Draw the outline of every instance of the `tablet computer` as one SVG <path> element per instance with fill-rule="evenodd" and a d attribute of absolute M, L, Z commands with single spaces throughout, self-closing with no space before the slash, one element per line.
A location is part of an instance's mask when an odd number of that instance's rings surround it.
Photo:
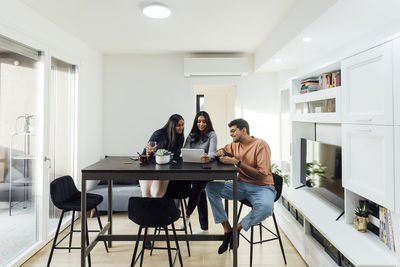
<path fill-rule="evenodd" d="M 204 153 L 204 149 L 196 149 L 182 148 L 181 150 L 182 154 L 183 162 L 198 163 L 203 163 L 203 161 L 201 159 L 201 157 Z"/>

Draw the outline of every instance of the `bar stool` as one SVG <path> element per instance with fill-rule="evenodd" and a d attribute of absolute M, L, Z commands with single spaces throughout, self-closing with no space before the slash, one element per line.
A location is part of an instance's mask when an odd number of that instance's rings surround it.
<path fill-rule="evenodd" d="M 254 227 L 255 226 L 251 226 L 250 240 L 246 238 L 243 234 L 240 234 L 246 241 L 250 243 L 250 267 L 252 267 L 253 247 L 254 244 L 260 244 L 266 242 L 275 240 L 279 240 L 282 255 L 286 266 L 287 263 L 282 243 L 274 212 L 272 215 L 276 232 L 271 231 L 271 230 L 264 226 L 261 222 L 258 224 L 260 228 L 260 241 L 255 242 L 253 239 Z M 282 186 L 283 180 L 281 176 L 277 174 L 273 173 L 272 173 L 274 181 L 274 186 L 277 193 L 275 198 L 274 201 L 275 202 L 280 198 L 282 191 Z M 243 205 L 243 204 L 249 207 L 252 207 L 251 203 L 247 200 L 240 200 L 241 204 L 239 210 L 238 217 L 238 221 L 239 219 Z M 271 233 L 274 237 L 272 238 L 263 240 L 262 237 L 262 230 L 264 229 Z"/>
<path fill-rule="evenodd" d="M 178 256 L 181 267 L 183 267 L 182 258 L 178 242 L 174 225 L 174 222 L 179 219 L 179 214 L 176 208 L 176 206 L 172 198 L 148 198 L 132 197 L 129 199 L 128 216 L 130 220 L 139 225 L 139 228 L 132 258 L 131 267 L 134 266 L 140 255 L 140 266 L 142 266 L 148 228 L 164 228 L 166 238 L 167 248 L 156 247 L 152 246 L 155 249 L 168 249 L 169 266 L 172 267 L 176 260 L 176 256 Z M 171 225 L 175 241 L 176 248 L 171 248 L 168 233 L 168 225 Z M 144 229 L 144 237 L 141 251 L 136 259 L 136 256 L 141 234 L 143 227 Z M 171 250 L 176 250 L 174 262 L 172 262 Z"/>
<path fill-rule="evenodd" d="M 166 191 L 165 196 L 179 201 L 179 204 L 181 211 L 180 219 L 181 218 L 183 219 L 184 227 L 183 229 L 177 229 L 174 231 L 183 231 L 187 236 L 188 234 L 188 228 L 190 232 L 191 235 L 193 233 L 192 230 L 191 222 L 187 223 L 185 219 L 185 217 L 187 206 L 186 198 L 190 197 L 191 181 L 177 181 L 171 180 Z M 186 241 L 186 243 L 188 251 L 188 255 L 191 256 L 190 249 L 189 241 Z M 157 229 L 155 229 L 153 234 L 156 234 Z M 152 251 L 151 249 L 150 255 L 152 255 Z M 154 245 L 154 241 L 153 240 L 152 245 Z"/>
<path fill-rule="evenodd" d="M 68 249 L 70 253 L 70 249 L 82 249 L 79 247 L 71 247 L 73 232 L 80 232 L 80 230 L 74 230 L 73 227 L 75 215 L 75 211 L 81 211 L 81 192 L 77 189 L 71 176 L 63 176 L 56 179 L 50 183 L 50 193 L 51 199 L 53 203 L 56 207 L 62 211 L 57 228 L 48 261 L 47 266 L 50 266 L 51 260 L 53 255 L 54 249 Z M 64 213 L 72 210 L 72 220 L 71 225 L 70 232 L 65 236 L 57 243 L 57 239 L 60 229 Z M 101 195 L 93 194 L 87 194 L 87 210 L 95 209 L 100 229 L 101 230 L 103 229 L 99 215 L 97 210 L 97 206 L 103 201 L 103 197 Z M 69 235 L 69 247 L 58 247 L 59 244 Z M 96 230 L 89 231 L 86 223 L 86 241 L 89 246 L 89 241 L 88 232 L 100 232 Z M 88 258 L 88 265 L 91 266 L 91 259 L 89 253 Z M 108 248 L 104 240 L 104 244 L 107 252 L 108 252 Z"/>

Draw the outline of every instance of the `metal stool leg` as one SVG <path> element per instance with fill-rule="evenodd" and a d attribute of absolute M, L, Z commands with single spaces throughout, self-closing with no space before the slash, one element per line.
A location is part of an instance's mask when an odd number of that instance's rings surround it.
<path fill-rule="evenodd" d="M 74 219 L 75 211 L 73 211 L 72 214 L 71 228 L 70 231 L 69 246 L 69 254 L 71 251 L 71 247 L 72 241 L 73 231 Z"/>
<path fill-rule="evenodd" d="M 64 214 L 64 210 L 63 210 L 61 215 L 59 221 L 56 231 L 56 232 L 53 243 L 49 257 L 47 265 L 47 267 L 51 266 L 50 265 L 53 254 L 56 244 L 57 239 L 59 232 L 63 217 Z"/>
<path fill-rule="evenodd" d="M 140 267 L 142 267 L 143 259 L 144 255 L 145 245 L 147 237 L 147 233 L 148 229 L 146 226 L 144 232 L 144 237 L 142 247 L 142 249 L 140 263 Z"/>
<path fill-rule="evenodd" d="M 243 203 L 241 203 L 238 213 L 238 217 L 237 215 L 238 221 L 239 221 L 242 209 L 243 205 Z"/>
<path fill-rule="evenodd" d="M 185 216 L 187 208 L 187 204 L 186 199 L 183 199 L 184 206 L 185 208 L 185 212 L 183 213 L 184 215 L 182 216 Z M 189 220 L 189 224 L 190 234 L 193 234 L 191 223 Z"/>
<path fill-rule="evenodd" d="M 98 207 L 95 207 L 95 211 L 99 225 L 100 229 L 100 231 L 103 229 L 101 221 L 99 215 L 97 208 Z M 108 247 L 105 240 L 104 242 L 103 240 L 105 247 L 105 248 L 108 254 L 108 251 L 109 253 Z"/>
<path fill-rule="evenodd" d="M 254 230 L 254 226 L 251 226 L 251 230 L 250 245 L 250 267 L 252 267 L 253 255 L 253 242 Z"/>
<path fill-rule="evenodd" d="M 151 257 L 152 254 L 155 242 L 154 239 L 151 244 L 151 248 L 150 255 Z M 159 235 L 161 231 L 157 226 L 155 229 L 154 227 L 154 235 L 156 235 L 157 233 L 157 229 L 158 231 L 158 233 Z"/>
<path fill-rule="evenodd" d="M 88 247 L 89 245 L 89 234 L 87 220 L 86 222 L 86 241 Z M 88 266 L 91 267 L 91 256 L 89 252 L 88 257 Z"/>
<path fill-rule="evenodd" d="M 185 235 L 188 235 L 186 220 L 184 219 L 183 218 L 184 228 Z M 183 202 L 182 198 L 181 201 L 181 206 L 183 217 L 185 213 Z M 188 255 L 191 256 L 190 250 L 189 241 L 186 241 L 188 251 Z"/>
<path fill-rule="evenodd" d="M 138 247 L 141 234 L 142 228 L 140 225 L 139 228 L 136 241 L 134 249 L 134 252 L 132 258 L 131 265 L 129 266 L 133 267 L 135 263 L 136 259 L 136 255 Z"/>
<path fill-rule="evenodd" d="M 166 239 L 168 254 L 169 263 L 170 267 L 173 267 L 171 252 L 170 244 L 169 240 L 168 229 L 166 225 L 165 227 L 165 231 Z"/>
<path fill-rule="evenodd" d="M 176 234 L 175 228 L 173 223 L 171 224 L 172 226 L 173 232 L 175 240 L 175 242 L 177 250 L 178 256 L 180 263 L 181 267 L 183 267 L 183 263 L 181 253 L 179 246 L 178 240 Z"/>
<path fill-rule="evenodd" d="M 284 258 L 285 266 L 287 263 L 283 247 L 280 234 L 279 231 L 276 221 L 275 215 L 273 212 L 273 218 L 276 231 L 280 245 L 281 250 L 283 258 Z"/>

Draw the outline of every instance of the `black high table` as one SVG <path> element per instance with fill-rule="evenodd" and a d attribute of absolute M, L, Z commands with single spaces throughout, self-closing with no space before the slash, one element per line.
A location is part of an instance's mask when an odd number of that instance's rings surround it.
<path fill-rule="evenodd" d="M 160 165 L 153 162 L 140 166 L 138 161 L 134 161 L 127 157 L 108 157 L 88 167 L 82 169 L 81 190 L 82 197 L 81 210 L 81 267 L 86 266 L 86 257 L 99 241 L 108 241 L 109 247 L 112 247 L 112 241 L 135 241 L 137 236 L 132 234 L 112 234 L 112 188 L 114 179 L 130 181 L 128 180 L 145 180 L 233 180 L 233 237 L 234 241 L 233 256 L 233 266 L 237 267 L 237 194 L 237 169 L 232 165 L 227 165 L 221 164 L 216 161 L 209 163 L 210 169 L 204 169 L 202 163 L 184 163 L 180 160 L 175 163 Z M 108 180 L 108 222 L 94 240 L 86 247 L 86 218 L 87 216 L 86 203 L 87 180 Z M 223 240 L 223 234 L 219 235 L 177 235 L 179 241 L 214 241 Z M 165 240 L 165 235 L 149 235 L 147 240 L 154 240 L 158 241 Z M 142 235 L 141 240 L 144 240 Z"/>

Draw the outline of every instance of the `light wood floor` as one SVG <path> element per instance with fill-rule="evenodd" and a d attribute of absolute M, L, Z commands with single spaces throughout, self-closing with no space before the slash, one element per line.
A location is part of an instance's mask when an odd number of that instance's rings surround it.
<path fill-rule="evenodd" d="M 182 252 L 184 267 L 203 267 L 208 266 L 217 267 L 232 266 L 233 253 L 229 252 L 219 255 L 217 251 L 221 241 L 215 242 L 206 242 L 190 242 L 191 256 L 188 256 L 187 249 L 184 242 L 179 242 Z M 129 266 L 134 248 L 134 242 L 113 242 L 113 246 L 107 254 L 102 243 L 98 243 L 91 254 L 93 266 Z M 278 241 L 273 241 L 254 246 L 253 267 L 268 266 L 273 267 L 285 266 L 281 253 Z M 52 266 L 62 267 L 65 266 L 80 266 L 80 250 L 74 250 L 70 253 L 66 250 L 55 250 L 52 261 Z M 113 233 L 137 233 L 138 227 L 127 218 L 127 213 L 118 213 L 113 216 Z M 285 235 L 281 232 L 285 252 L 287 260 L 287 266 L 307 266 Z M 162 250 L 153 252 L 153 256 L 149 256 L 149 252 L 147 250 L 144 259 L 143 266 L 150 267 L 168 266 L 168 256 L 166 251 Z M 51 247 L 51 243 L 48 244 L 21 266 L 46 266 Z M 245 240 L 241 237 L 238 258 L 239 267 L 249 266 L 249 246 Z M 221 233 L 222 229 L 220 225 L 215 225 L 212 219 L 210 211 L 210 233 Z M 196 210 L 192 217 L 192 223 L 193 231 L 197 231 L 199 227 Z M 89 229 L 97 229 L 98 225 L 96 219 L 93 218 L 89 220 Z M 80 242 L 80 233 L 74 233 L 73 246 L 79 246 Z M 268 226 L 273 226 L 272 218 L 269 218 L 263 223 Z M 78 219 L 75 223 L 77 228 L 81 227 Z M 102 216 L 103 224 L 106 220 L 106 216 Z M 68 238 L 61 243 L 67 245 Z M 157 246 L 165 246 L 160 241 Z M 67 233 L 66 229 L 61 236 L 62 237 Z M 181 221 L 175 223 L 177 228 Z M 178 260 L 174 266 L 179 266 Z M 258 227 L 255 235 L 258 236 Z"/>

